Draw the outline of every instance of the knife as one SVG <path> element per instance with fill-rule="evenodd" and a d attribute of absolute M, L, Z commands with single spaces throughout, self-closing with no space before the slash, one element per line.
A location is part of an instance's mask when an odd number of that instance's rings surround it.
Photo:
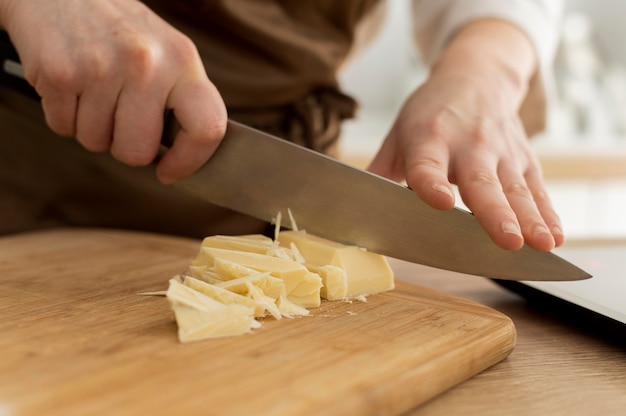
<path fill-rule="evenodd" d="M 407 187 L 292 143 L 229 120 L 224 139 L 210 160 L 192 176 L 177 181 L 173 186 L 217 205 L 270 222 L 281 212 L 285 215 L 289 209 L 293 214 L 299 228 L 318 236 L 402 260 L 466 274 L 506 280 L 547 280 L 558 281 L 586 279 L 592 276 L 553 253 L 538 251 L 526 246 L 517 251 L 507 251 L 496 246 L 471 213 L 459 208 L 443 211 L 435 209 L 423 202 Z M 24 79 L 18 56 L 5 33 L 1 38 L 2 82 L 31 96 L 37 95 Z M 163 143 L 171 142 L 178 125 L 171 115 L 166 118 Z"/>

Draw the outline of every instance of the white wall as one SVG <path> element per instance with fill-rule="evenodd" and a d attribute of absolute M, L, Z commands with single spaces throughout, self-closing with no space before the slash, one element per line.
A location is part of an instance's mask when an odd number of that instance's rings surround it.
<path fill-rule="evenodd" d="M 566 10 L 572 12 L 581 12 L 589 16 L 593 24 L 593 38 L 603 58 L 626 65 L 626 24 L 625 20 L 626 14 L 626 0 L 568 0 Z"/>
<path fill-rule="evenodd" d="M 358 155 L 368 155 L 374 153 L 385 135 L 407 94 L 417 86 L 423 78 L 423 70 L 416 55 L 413 43 L 409 19 L 409 1 L 390 0 L 387 15 L 381 32 L 372 43 L 345 68 L 340 78 L 344 91 L 357 99 L 361 105 L 356 120 L 345 123 L 343 146 L 346 151 Z"/>

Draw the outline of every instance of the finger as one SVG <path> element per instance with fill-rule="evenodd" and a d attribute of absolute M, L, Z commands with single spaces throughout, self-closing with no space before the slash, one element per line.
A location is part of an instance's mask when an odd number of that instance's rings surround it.
<path fill-rule="evenodd" d="M 415 140 L 414 138 L 413 142 L 418 144 L 408 148 L 408 152 L 405 158 L 406 172 L 406 180 L 409 187 L 425 202 L 437 209 L 453 209 L 455 200 L 452 186 L 448 179 L 449 157 L 449 152 L 447 144 L 442 140 L 433 139 L 431 140 Z"/>
<path fill-rule="evenodd" d="M 157 169 L 157 178 L 164 183 L 172 183 L 179 179 L 189 176 L 206 163 L 213 154 L 224 136 L 226 130 L 227 116 L 225 105 L 218 91 L 208 78 L 204 78 L 184 83 L 173 89 L 168 101 L 168 107 L 173 108 L 175 116 L 180 125 L 180 129 L 175 138 L 173 144 L 159 162 Z"/>
<path fill-rule="evenodd" d="M 70 92 L 64 92 L 53 90 L 42 94 L 41 101 L 45 116 L 46 123 L 52 131 L 59 135 L 69 137 L 74 137 L 76 133 L 76 128 L 77 96 Z"/>
<path fill-rule="evenodd" d="M 394 181 L 401 182 L 405 180 L 404 167 L 399 160 L 397 156 L 397 144 L 395 130 L 392 130 L 385 139 L 376 155 L 366 170 Z"/>
<path fill-rule="evenodd" d="M 459 173 L 458 178 L 459 191 L 465 203 L 494 242 L 499 246 L 508 250 L 517 250 L 523 246 L 524 241 L 517 218 L 505 196 L 495 168 L 495 163 L 485 156 L 478 156 L 463 163 L 456 169 Z"/>
<path fill-rule="evenodd" d="M 35 89 L 41 98 L 41 102 L 44 112 L 46 122 L 52 131 L 59 135 L 69 137 L 75 137 L 76 131 L 76 117 L 79 93 L 75 81 L 75 73 L 71 64 L 66 64 L 68 61 L 67 56 L 60 52 L 54 55 L 55 59 L 44 61 L 48 64 L 41 66 L 27 62 L 30 55 L 26 53 L 24 62 L 25 76 L 28 81 Z M 59 44 L 64 43 L 59 40 Z M 46 52 L 51 53 L 48 49 Z"/>
<path fill-rule="evenodd" d="M 527 185 L 526 179 L 514 166 L 508 164 L 505 166 L 501 166 L 499 170 L 499 175 L 503 190 L 510 205 L 518 219 L 522 233 L 527 244 L 535 249 L 543 251 L 548 251 L 554 248 L 555 242 L 553 237 L 540 212 L 536 203 L 532 192 Z"/>
<path fill-rule="evenodd" d="M 115 115 L 112 140 L 110 150 L 114 158 L 130 166 L 145 166 L 155 159 L 159 149 L 165 104 L 165 98 L 159 89 L 140 88 L 136 86 L 128 86 L 122 90 L 118 100 Z"/>
<path fill-rule="evenodd" d="M 553 236 L 556 248 L 560 246 L 564 243 L 565 239 L 561 221 L 549 197 L 544 183 L 542 174 L 540 169 L 536 168 L 529 172 L 526 176 L 526 180 L 535 202 L 540 213 Z"/>
<path fill-rule="evenodd" d="M 117 93 L 118 89 L 112 85 L 107 91 L 97 90 L 90 89 L 81 95 L 78 104 L 76 128 L 76 138 L 86 149 L 95 152 L 104 152 L 110 150 L 113 134 L 116 108 L 118 99 Z"/>

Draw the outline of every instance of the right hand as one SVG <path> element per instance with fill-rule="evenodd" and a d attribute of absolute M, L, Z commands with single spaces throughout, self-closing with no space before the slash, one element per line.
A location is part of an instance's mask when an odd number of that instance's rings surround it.
<path fill-rule="evenodd" d="M 563 243 L 564 239 L 560 220 L 549 199 L 540 164 L 532 150 L 518 113 L 537 64 L 532 45 L 524 33 L 511 23 L 494 19 L 484 19 L 472 22 L 460 30 L 431 69 L 428 79 L 406 100 L 382 146 L 369 168 L 373 172 L 396 181 L 404 181 L 424 201 L 437 209 L 451 209 L 456 204 L 452 184 L 456 184 L 465 204 L 497 245 L 508 250 L 518 250 L 525 244 L 540 251 L 549 251 Z"/>
<path fill-rule="evenodd" d="M 208 78 L 197 50 L 191 40 L 171 26 L 138 0 L 0 0 L 0 25 L 6 29 L 20 56 L 27 79 L 41 96 L 47 124 L 58 134 L 75 138 L 87 149 L 94 152 L 109 152 L 119 161 L 132 166 L 142 166 L 151 163 L 158 153 L 165 110 L 172 109 L 181 127 L 170 149 L 159 162 L 156 175 L 163 183 L 170 183 L 193 173 L 211 157 L 224 135 L 227 121 L 226 109 L 220 94 Z"/>

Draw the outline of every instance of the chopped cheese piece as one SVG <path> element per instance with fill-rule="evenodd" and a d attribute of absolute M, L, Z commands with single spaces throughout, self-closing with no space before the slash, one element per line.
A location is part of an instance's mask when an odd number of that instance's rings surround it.
<path fill-rule="evenodd" d="M 225 287 L 228 286 L 230 287 L 237 282 L 248 282 L 257 286 L 267 295 L 274 299 L 278 299 L 281 296 L 286 296 L 287 293 L 285 283 L 282 279 L 272 276 L 267 272 L 262 273 L 254 271 L 252 272 L 254 273 L 237 275 L 235 273 L 231 275 L 220 284 Z M 247 269 L 245 267 L 230 263 L 233 268 L 240 267 L 243 269 Z M 219 261 L 224 265 L 229 264 L 227 261 Z"/>
<path fill-rule="evenodd" d="M 309 315 L 309 310 L 296 304 L 287 298 L 285 285 L 283 280 L 269 275 L 269 273 L 257 273 L 247 277 L 243 277 L 218 283 L 216 285 L 229 290 L 249 297 L 259 296 L 258 293 L 263 294 L 274 302 L 280 315 L 280 316 L 291 317 L 298 315 Z M 255 286 L 254 290 L 251 286 Z"/>
<path fill-rule="evenodd" d="M 244 335 L 252 330 L 260 327 L 260 323 L 249 316 L 245 311 L 245 307 L 238 305 L 231 305 L 218 310 L 206 311 L 196 309 L 181 305 L 174 305 L 173 308 L 178 327 L 178 334 L 179 340 L 183 343 L 211 338 L 217 338 Z"/>
<path fill-rule="evenodd" d="M 316 307 L 320 305 L 320 290 L 322 283 L 320 276 L 311 272 L 301 264 L 295 261 L 256 253 L 249 253 L 241 251 L 220 249 L 209 247 L 203 247 L 198 257 L 202 256 L 208 267 L 214 267 L 219 260 L 237 264 L 261 272 L 267 272 L 271 275 L 284 281 L 286 290 L 287 298 L 298 305 L 305 308 Z"/>
<path fill-rule="evenodd" d="M 370 252 L 355 246 L 348 246 L 299 231 L 283 231 L 278 236 L 281 246 L 288 247 L 293 243 L 305 260 L 305 264 L 311 271 L 319 273 L 323 280 L 324 288 L 321 293 L 325 299 L 334 300 L 373 294 L 393 289 L 394 285 L 393 272 L 384 256 Z M 340 272 L 337 268 L 345 270 L 345 276 Z M 345 278 L 345 284 L 341 281 Z"/>
<path fill-rule="evenodd" d="M 215 284 L 224 281 L 224 277 L 213 271 L 204 266 L 190 266 L 189 271 L 188 270 L 189 275 L 197 279 L 205 282 L 211 284 Z"/>
<path fill-rule="evenodd" d="M 331 264 L 341 267 L 346 271 L 347 283 L 347 297 L 358 297 L 364 295 L 369 295 L 391 290 L 394 288 L 394 276 L 392 270 L 384 256 L 369 252 L 353 246 L 338 250 Z"/>
<path fill-rule="evenodd" d="M 280 312 L 284 317 L 291 318 L 295 316 L 304 316 L 309 315 L 309 310 L 304 307 L 300 306 L 294 302 L 290 300 L 285 296 L 281 296 L 276 300 L 276 304 Z"/>
<path fill-rule="evenodd" d="M 201 247 L 210 247 L 235 250 L 265 254 L 273 248 L 274 242 L 271 238 L 261 235 L 239 236 L 233 236 L 215 235 L 204 238 L 201 244 Z"/>
<path fill-rule="evenodd" d="M 249 298 L 264 304 L 269 314 L 270 314 L 277 319 L 281 319 L 282 315 L 276 303 L 276 300 L 265 294 L 261 288 L 255 285 L 247 278 L 241 278 L 243 279 L 238 279 L 222 282 L 219 286 L 225 289 Z"/>
<path fill-rule="evenodd" d="M 268 311 L 272 308 L 272 305 L 268 305 L 268 301 L 264 302 L 262 300 L 250 298 L 228 290 L 220 286 L 207 283 L 189 276 L 185 276 L 183 284 L 225 305 L 233 304 L 237 304 L 253 308 L 255 317 L 262 317 L 266 316 Z M 274 300 L 272 298 L 270 303 L 275 304 Z"/>
<path fill-rule="evenodd" d="M 321 297 L 328 300 L 338 300 L 348 298 L 348 280 L 345 269 L 332 265 L 325 265 L 316 269 L 322 279 L 323 285 L 320 291 Z M 315 266 L 308 266 L 313 270 Z"/>
<path fill-rule="evenodd" d="M 225 337 L 245 334 L 260 326 L 259 322 L 254 319 L 254 308 L 238 304 L 224 304 L 179 282 L 172 278 L 166 295 L 172 306 L 178 327 L 178 337 L 181 342 L 188 342 L 208 338 Z"/>
<path fill-rule="evenodd" d="M 218 235 L 206 237 L 201 244 L 201 248 L 208 247 L 262 254 L 279 257 L 290 260 L 294 260 L 294 255 L 289 248 L 281 247 L 279 243 L 268 237 L 258 234 L 242 236 L 230 236 Z M 201 251 L 191 265 L 201 265 L 206 263 Z"/>
<path fill-rule="evenodd" d="M 213 271 L 224 278 L 224 280 L 238 279 L 239 278 L 252 276 L 263 275 L 267 276 L 271 273 L 267 272 L 261 272 L 256 270 L 237 263 L 219 258 L 215 258 L 213 265 Z"/>

